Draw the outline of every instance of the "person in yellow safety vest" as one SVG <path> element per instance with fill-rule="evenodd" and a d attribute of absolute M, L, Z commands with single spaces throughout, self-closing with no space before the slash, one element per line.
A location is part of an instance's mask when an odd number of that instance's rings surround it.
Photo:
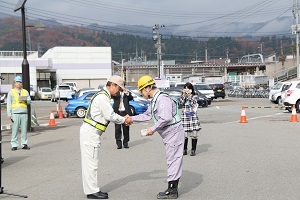
<path fill-rule="evenodd" d="M 83 189 L 88 199 L 108 199 L 108 193 L 105 192 L 101 192 L 98 186 L 97 176 L 98 162 L 98 158 L 101 140 L 100 141 L 100 137 L 107 127 L 110 121 L 119 124 L 123 124 L 130 125 L 130 118 L 121 116 L 115 113 L 110 103 L 111 96 L 114 96 L 122 90 L 124 89 L 124 79 L 119 76 L 111 76 L 107 82 L 105 87 L 100 91 L 95 94 L 90 101 L 83 123 L 80 129 L 80 145 L 81 155 L 82 175 Z"/>
<path fill-rule="evenodd" d="M 14 151 L 17 150 L 19 145 L 18 140 L 18 133 L 19 127 L 21 130 L 21 141 L 22 149 L 28 150 L 30 149 L 28 145 L 27 144 L 28 141 L 27 136 L 28 116 L 27 109 L 27 105 L 31 103 L 31 101 L 30 96 L 28 91 L 22 88 L 22 79 L 19 75 L 14 78 L 14 88 L 9 91 L 7 98 L 7 115 L 9 119 L 12 123 L 12 132 L 11 143 L 12 149 L 10 150 Z"/>
<path fill-rule="evenodd" d="M 168 169 L 168 175 L 167 179 L 168 183 L 168 189 L 163 192 L 159 192 L 157 195 L 157 199 L 178 199 L 178 184 L 182 174 L 183 151 L 185 134 L 181 120 L 178 110 L 178 102 L 172 99 L 166 94 L 162 92 L 156 87 L 155 82 L 150 76 L 142 76 L 138 81 L 138 88 L 144 98 L 148 99 L 152 99 L 150 105 L 146 111 L 142 114 L 134 116 L 131 116 L 132 122 L 141 122 L 148 121 L 152 118 L 154 122 L 154 126 L 146 128 L 146 135 L 151 136 L 157 131 L 160 135 L 165 146 L 166 152 L 166 157 Z"/>

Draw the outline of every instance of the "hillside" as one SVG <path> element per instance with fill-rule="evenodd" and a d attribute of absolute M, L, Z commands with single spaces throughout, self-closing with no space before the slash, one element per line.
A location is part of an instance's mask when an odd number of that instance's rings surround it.
<path fill-rule="evenodd" d="M 193 60 L 205 60 L 205 47 L 207 47 L 208 59 L 215 59 L 224 58 L 228 55 L 233 62 L 236 61 L 244 55 L 263 52 L 265 56 L 275 53 L 279 56 L 283 53 L 285 55 L 292 54 L 292 50 L 293 38 L 283 36 L 283 37 L 274 36 L 254 37 L 250 36 L 242 38 L 224 37 L 213 37 L 197 38 L 178 36 L 164 36 L 162 41 L 164 44 L 162 49 L 163 59 L 175 59 L 177 63 L 187 63 Z M 38 31 L 33 28 L 29 28 L 31 50 L 37 50 L 44 52 L 55 46 L 111 46 L 113 53 L 113 59 L 120 62 L 122 58 L 127 59 L 135 57 L 137 51 L 140 57 L 142 52 L 149 59 L 156 60 L 156 52 L 155 43 L 151 38 L 132 35 L 124 33 L 114 33 L 105 31 L 102 26 L 95 29 L 96 25 L 92 25 L 88 27 L 65 26 L 58 23 L 46 23 L 42 22 L 46 25 L 46 30 L 42 31 Z M 22 51 L 22 44 L 21 21 L 16 18 L 0 18 L 0 50 L 5 51 L 10 51 L 14 50 L 18 51 Z M 152 34 L 152 29 L 148 31 Z M 29 21 L 28 24 L 33 23 Z M 262 50 L 259 48 L 262 46 Z"/>

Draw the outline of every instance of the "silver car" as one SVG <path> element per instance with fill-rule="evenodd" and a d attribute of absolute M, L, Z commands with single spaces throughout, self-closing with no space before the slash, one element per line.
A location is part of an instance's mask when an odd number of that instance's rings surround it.
<path fill-rule="evenodd" d="M 37 98 L 40 100 L 50 100 L 52 97 L 52 89 L 49 87 L 42 87 L 41 88 L 40 87 L 38 91 Z"/>

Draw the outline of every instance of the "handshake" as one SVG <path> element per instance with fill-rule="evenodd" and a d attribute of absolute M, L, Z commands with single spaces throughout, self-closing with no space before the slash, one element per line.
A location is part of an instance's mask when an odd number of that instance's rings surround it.
<path fill-rule="evenodd" d="M 133 122 L 132 118 L 127 114 L 128 115 L 124 116 L 125 120 L 124 124 L 127 126 L 130 126 Z"/>

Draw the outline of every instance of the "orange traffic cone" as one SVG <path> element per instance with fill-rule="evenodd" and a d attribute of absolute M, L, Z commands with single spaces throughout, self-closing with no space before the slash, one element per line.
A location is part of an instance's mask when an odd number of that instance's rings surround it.
<path fill-rule="evenodd" d="M 55 120 L 54 116 L 53 111 L 51 111 L 50 116 L 49 122 L 48 126 L 57 126 Z"/>
<path fill-rule="evenodd" d="M 238 123 L 248 123 L 246 115 L 244 106 L 242 106 L 242 109 L 240 118 L 240 122 Z"/>
<path fill-rule="evenodd" d="M 292 113 L 291 117 L 289 121 L 292 122 L 299 122 L 298 117 L 296 113 L 296 109 L 294 104 L 292 108 Z"/>
<path fill-rule="evenodd" d="M 63 113 L 62 106 L 60 106 L 59 111 L 59 119 L 60 119 L 64 118 Z"/>

